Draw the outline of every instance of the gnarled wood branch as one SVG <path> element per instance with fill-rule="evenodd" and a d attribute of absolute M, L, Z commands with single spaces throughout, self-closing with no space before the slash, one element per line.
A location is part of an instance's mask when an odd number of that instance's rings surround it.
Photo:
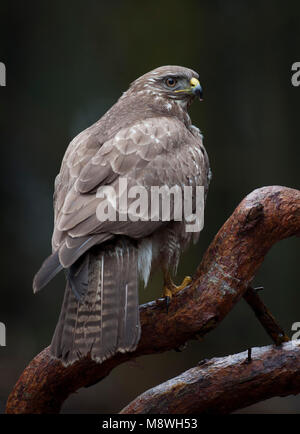
<path fill-rule="evenodd" d="M 289 340 L 289 337 L 285 334 L 284 330 L 280 327 L 271 313 L 264 304 L 258 295 L 256 289 L 249 287 L 245 293 L 244 298 L 249 305 L 253 310 L 256 316 L 260 322 L 263 327 L 276 345 L 280 345 L 280 344 Z"/>
<path fill-rule="evenodd" d="M 117 365 L 137 356 L 165 351 L 177 348 L 190 339 L 204 335 L 217 326 L 224 317 L 244 294 L 268 251 L 275 242 L 300 233 L 300 191 L 280 186 L 272 186 L 258 189 L 249 194 L 239 205 L 217 234 L 207 250 L 196 272 L 192 284 L 173 298 L 167 315 L 164 300 L 160 299 L 142 306 L 140 310 L 142 334 L 137 350 L 131 353 L 119 354 L 99 365 L 87 357 L 66 368 L 57 360 L 51 359 L 48 347 L 34 358 L 20 377 L 8 399 L 6 413 L 57 413 L 66 398 L 81 387 L 96 383 L 107 375 Z"/>
<path fill-rule="evenodd" d="M 283 343 L 280 347 L 270 346 L 258 348 L 253 348 L 250 362 L 246 352 L 225 357 L 215 358 L 207 361 L 162 384 L 147 391 L 133 401 L 120 412 L 124 414 L 207 414 L 227 414 L 236 410 L 275 396 L 284 396 L 300 393 L 300 345 L 296 346 L 293 342 Z"/>

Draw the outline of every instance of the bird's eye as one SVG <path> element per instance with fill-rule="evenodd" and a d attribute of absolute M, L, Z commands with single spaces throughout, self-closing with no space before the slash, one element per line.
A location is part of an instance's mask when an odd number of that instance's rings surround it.
<path fill-rule="evenodd" d="M 173 88 L 174 88 L 177 83 L 177 80 L 174 78 L 170 77 L 166 79 L 165 82 L 168 87 Z"/>

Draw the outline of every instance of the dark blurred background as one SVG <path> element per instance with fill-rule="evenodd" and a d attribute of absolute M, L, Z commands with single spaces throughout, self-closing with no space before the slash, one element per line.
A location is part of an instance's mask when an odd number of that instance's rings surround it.
<path fill-rule="evenodd" d="M 32 292 L 32 277 L 49 252 L 53 223 L 52 200 L 54 178 L 59 170 L 62 158 L 69 141 L 79 132 L 101 117 L 135 78 L 159 65 L 176 64 L 191 67 L 199 72 L 205 95 L 204 103 L 195 103 L 191 110 L 192 121 L 202 129 L 214 174 L 206 210 L 204 230 L 199 243 L 183 257 L 177 279 L 193 272 L 214 235 L 244 196 L 256 188 L 274 184 L 299 188 L 299 133 L 300 89 L 291 85 L 291 65 L 300 59 L 300 1 L 191 1 L 153 2 L 77 0 L 69 1 L 29 2 L 1 1 L 0 60 L 7 65 L 7 87 L 0 87 L 1 114 L 0 119 L 1 155 L 1 227 L 2 231 L 0 320 L 7 326 L 7 347 L 0 347 L 0 411 L 3 411 L 7 396 L 28 362 L 50 342 L 60 310 L 64 289 L 64 279 L 61 275 L 35 297 Z M 203 342 L 191 342 L 183 353 L 172 352 L 144 357 L 118 367 L 103 381 L 70 397 L 62 408 L 65 413 L 117 412 L 140 393 L 190 368 L 203 358 L 226 355 L 244 350 L 250 347 L 270 344 L 270 340 L 242 299 L 218 328 L 207 336 Z M 290 335 L 292 323 L 300 320 L 299 261 L 299 239 L 288 239 L 276 245 L 268 255 L 254 283 L 265 286 L 262 298 L 284 328 Z M 300 412 L 300 397 L 272 398 L 241 412 Z M 147 290 L 141 290 L 141 303 L 161 296 L 161 275 L 156 275 Z"/>

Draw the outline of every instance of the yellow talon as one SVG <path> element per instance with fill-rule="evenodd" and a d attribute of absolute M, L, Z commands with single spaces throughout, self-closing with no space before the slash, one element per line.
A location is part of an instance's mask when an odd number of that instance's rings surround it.
<path fill-rule="evenodd" d="M 192 279 L 190 276 L 186 276 L 182 282 L 179 286 L 175 285 L 172 280 L 169 272 L 165 270 L 164 275 L 164 280 L 163 297 L 167 297 L 170 299 L 177 293 L 183 289 L 191 283 Z"/>
<path fill-rule="evenodd" d="M 168 288 L 170 287 L 164 286 L 163 291 L 163 297 L 167 297 L 171 299 L 173 295 L 172 291 Z"/>

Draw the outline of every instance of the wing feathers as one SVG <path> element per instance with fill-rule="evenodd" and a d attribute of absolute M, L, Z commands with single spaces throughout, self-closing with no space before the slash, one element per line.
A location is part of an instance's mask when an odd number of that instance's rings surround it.
<path fill-rule="evenodd" d="M 34 293 L 38 292 L 40 290 L 49 283 L 52 278 L 61 271 L 63 267 L 62 266 L 59 260 L 58 253 L 59 252 L 55 252 L 44 261 L 40 269 L 36 274 L 33 281 L 33 289 Z"/>
<path fill-rule="evenodd" d="M 63 267 L 67 268 L 74 264 L 85 252 L 95 245 L 102 243 L 108 239 L 112 238 L 112 235 L 108 233 L 101 233 L 101 234 L 83 237 L 75 238 L 68 237 L 63 244 L 59 250 L 59 260 Z"/>

